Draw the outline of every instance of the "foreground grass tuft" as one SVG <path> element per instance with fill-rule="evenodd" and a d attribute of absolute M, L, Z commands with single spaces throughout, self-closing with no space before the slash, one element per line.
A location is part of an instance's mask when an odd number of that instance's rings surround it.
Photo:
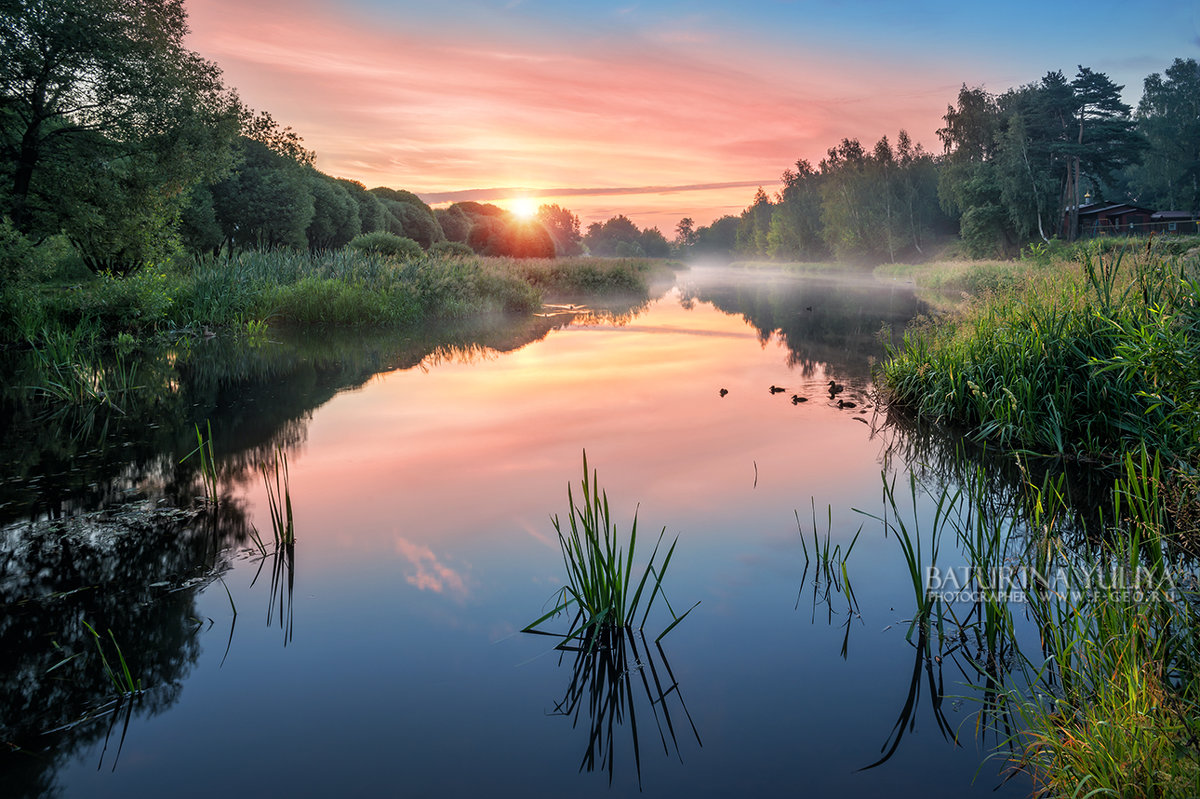
<path fill-rule="evenodd" d="M 635 586 L 634 562 L 637 539 L 637 517 L 635 513 L 629 536 L 627 553 L 611 519 L 607 494 L 599 488 L 597 471 L 591 471 L 590 481 L 585 451 L 583 462 L 582 501 L 577 504 L 570 483 L 567 488 L 570 510 L 567 527 L 556 514 L 553 519 L 568 577 L 568 583 L 556 592 L 557 600 L 553 609 L 527 626 L 524 631 L 536 632 L 539 625 L 574 606 L 577 611 L 563 642 L 573 639 L 596 640 L 601 633 L 615 629 L 642 629 L 656 599 L 661 595 L 673 619 L 655 640 L 660 640 L 696 607 L 698 602 L 681 615 L 676 615 L 662 589 L 662 583 L 675 550 L 677 537 L 671 544 L 660 564 L 655 562 L 667 530 L 664 526 Z M 647 588 L 650 592 L 638 621 L 642 598 Z"/>

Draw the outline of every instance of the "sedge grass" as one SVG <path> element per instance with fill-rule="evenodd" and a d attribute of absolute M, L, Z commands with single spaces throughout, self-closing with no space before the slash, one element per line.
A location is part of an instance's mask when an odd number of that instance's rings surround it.
<path fill-rule="evenodd" d="M 596 635 L 608 629 L 642 629 L 657 597 L 661 596 L 673 620 L 654 640 L 659 641 L 687 616 L 700 602 L 681 614 L 676 614 L 661 587 L 679 538 L 672 541 L 661 562 L 656 562 L 667 528 L 662 530 L 636 584 L 634 568 L 637 540 L 637 515 L 635 511 L 626 550 L 612 520 L 607 493 L 600 488 L 596 469 L 589 472 L 586 451 L 583 457 L 583 479 L 581 483 L 581 501 L 577 503 L 572 487 L 568 484 L 569 517 L 564 525 L 557 515 L 552 516 L 569 582 L 557 591 L 554 608 L 527 626 L 524 631 L 537 632 L 542 623 L 574 607 L 576 612 L 563 642 L 575 639 L 597 640 Z M 643 606 L 642 600 L 648 588 L 650 592 Z"/>

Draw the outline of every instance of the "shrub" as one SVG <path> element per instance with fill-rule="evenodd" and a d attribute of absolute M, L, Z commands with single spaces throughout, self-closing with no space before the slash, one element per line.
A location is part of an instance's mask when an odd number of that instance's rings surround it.
<path fill-rule="evenodd" d="M 423 256 L 424 252 L 419 244 L 414 240 L 383 231 L 377 231 L 369 233 L 360 234 L 350 241 L 348 246 L 353 249 L 364 252 L 373 252 L 400 260 L 413 260 Z"/>
<path fill-rule="evenodd" d="M 466 244 L 458 241 L 442 241 L 434 244 L 430 247 L 429 254 L 432 257 L 442 258 L 465 257 L 470 257 L 474 255 L 474 251 Z"/>

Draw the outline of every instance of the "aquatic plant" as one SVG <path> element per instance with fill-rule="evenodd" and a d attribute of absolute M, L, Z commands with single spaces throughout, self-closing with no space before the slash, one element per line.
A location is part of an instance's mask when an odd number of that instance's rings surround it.
<path fill-rule="evenodd" d="M 827 611 L 827 623 L 832 624 L 834 615 L 833 594 L 842 594 L 846 600 L 845 620 L 842 624 L 844 631 L 841 653 L 843 658 L 848 657 L 849 637 L 851 624 L 855 618 L 859 618 L 858 605 L 849 576 L 848 559 L 862 531 L 861 525 L 843 552 L 840 544 L 832 544 L 832 506 L 827 507 L 826 531 L 823 539 L 819 536 L 814 500 L 812 500 L 812 513 L 814 555 L 817 560 L 812 588 L 812 618 L 815 623 L 817 604 L 823 604 Z M 811 561 L 805 540 L 806 536 L 797 511 L 794 511 L 800 540 L 805 559 L 805 566 L 801 581 L 802 585 L 807 582 Z M 796 606 L 798 609 L 803 590 L 797 596 Z"/>
<path fill-rule="evenodd" d="M 683 700 L 682 693 L 661 645 L 656 643 L 652 650 L 641 633 L 618 627 L 609 627 L 598 634 L 600 641 L 594 644 L 561 647 L 560 665 L 568 652 L 575 653 L 570 682 L 561 700 L 555 702 L 552 715 L 571 718 L 573 728 L 585 720 L 588 733 L 588 744 L 580 763 L 580 772 L 607 771 L 611 786 L 615 774 L 617 729 L 626 727 L 631 740 L 633 758 L 639 787 L 641 783 L 641 748 L 638 730 L 638 703 L 645 705 L 652 715 L 665 754 L 669 755 L 672 747 L 679 753 L 679 742 L 670 702 L 672 696 L 698 745 L 702 745 L 698 730 Z M 641 692 L 635 687 L 640 682 Z"/>
<path fill-rule="evenodd" d="M 211 422 L 206 419 L 206 426 L 207 436 L 201 433 L 198 424 L 194 425 L 197 442 L 197 447 L 181 458 L 180 464 L 194 455 L 198 455 L 199 461 L 199 470 L 204 491 L 204 498 L 206 503 L 215 508 L 219 502 L 219 490 L 211 427 Z"/>
<path fill-rule="evenodd" d="M 663 528 L 638 581 L 634 584 L 634 565 L 637 540 L 637 515 L 635 511 L 626 552 L 611 518 L 607 493 L 600 489 L 597 471 L 593 469 L 589 476 L 587 457 L 584 451 L 581 503 L 576 503 L 572 487 L 568 484 L 569 517 L 567 526 L 554 514 L 552 521 L 560 546 L 569 582 L 557 591 L 554 608 L 527 626 L 524 631 L 535 632 L 540 624 L 574 606 L 577 611 L 563 639 L 589 638 L 593 642 L 595 635 L 609 628 L 642 628 L 656 599 L 661 595 L 673 621 L 654 640 L 661 640 L 697 606 L 699 602 L 677 616 L 662 590 L 662 584 L 679 538 L 673 540 L 660 564 L 655 563 L 666 532 Z M 636 617 L 642 608 L 641 599 L 648 586 L 650 591 L 639 621 Z"/>
<path fill-rule="evenodd" d="M 277 446 L 271 464 L 260 460 L 259 471 L 263 476 L 274 539 L 276 544 L 292 544 L 295 540 L 295 532 L 286 453 L 283 452 L 282 447 Z"/>
<path fill-rule="evenodd" d="M 43 330 L 32 344 L 37 366 L 37 380 L 30 388 L 36 393 L 68 406 L 106 406 L 120 413 L 125 413 L 118 401 L 123 401 L 126 395 L 140 388 L 137 384 L 137 364 L 129 361 L 120 350 L 106 363 L 100 356 L 99 348 L 93 332 L 83 328 L 71 330 Z"/>
<path fill-rule="evenodd" d="M 118 693 L 126 697 L 136 696 L 142 692 L 141 680 L 133 678 L 132 673 L 121 649 L 111 629 L 107 630 L 114 652 L 114 657 L 117 668 L 110 661 L 102 643 L 102 637 L 88 621 L 82 622 L 94 639 L 104 670 Z"/>

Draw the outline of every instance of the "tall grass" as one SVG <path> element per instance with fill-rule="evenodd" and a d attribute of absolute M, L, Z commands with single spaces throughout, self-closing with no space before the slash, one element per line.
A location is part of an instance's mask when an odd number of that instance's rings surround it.
<path fill-rule="evenodd" d="M 635 511 L 626 549 L 611 518 L 607 493 L 600 489 L 597 470 L 588 471 L 586 452 L 583 457 L 582 501 L 577 504 L 572 487 L 568 484 L 569 514 L 567 524 L 562 523 L 557 514 L 552 517 L 569 583 L 558 590 L 555 608 L 525 627 L 526 632 L 535 632 L 542 623 L 573 607 L 577 611 L 563 640 L 586 639 L 592 642 L 606 629 L 642 629 L 656 599 L 661 596 L 673 620 L 654 640 L 659 641 L 690 613 L 699 602 L 680 615 L 675 613 L 662 589 L 662 582 L 668 570 L 678 539 L 673 540 L 661 562 L 655 563 L 667 530 L 664 526 L 638 580 L 634 570 L 637 539 L 637 515 Z M 643 606 L 641 600 L 648 587 L 650 595 Z"/>
<path fill-rule="evenodd" d="M 21 324 L 0 329 L 0 334 L 11 335 L 16 330 L 89 328 L 108 338 L 123 332 L 140 334 L 225 329 L 240 330 L 265 320 L 303 325 L 406 326 L 433 319 L 453 319 L 491 312 L 528 313 L 540 307 L 543 293 L 646 296 L 648 281 L 672 272 L 663 262 L 641 259 L 564 259 L 530 260 L 468 256 L 453 252 L 399 258 L 376 252 L 346 248 L 319 254 L 289 250 L 239 252 L 229 256 L 176 262 L 123 278 L 90 275 L 69 286 L 32 284 L 0 295 L 0 303 L 20 303 L 21 307 L 4 308 Z"/>
<path fill-rule="evenodd" d="M 1200 282 L 1195 262 L 1167 260 L 1152 251 L 1086 252 L 1076 270 L 1062 267 L 1051 276 L 1036 279 L 1017 292 L 989 296 L 966 307 L 951 323 L 910 329 L 882 369 L 893 404 L 911 409 L 924 419 L 967 430 L 972 437 L 1008 449 L 1110 463 L 1145 441 L 1177 462 L 1195 462 L 1200 448 Z"/>
<path fill-rule="evenodd" d="M 935 525 L 922 536 L 915 521 L 920 492 L 914 489 L 912 510 L 885 481 L 883 516 L 888 534 L 896 534 L 916 593 L 917 615 L 931 622 L 917 625 L 918 670 L 952 659 L 972 680 L 980 703 L 980 729 L 995 733 L 999 755 L 1032 776 L 1042 796 L 1190 797 L 1200 785 L 1200 568 L 1195 559 L 1182 555 L 1172 534 L 1161 463 L 1144 448 L 1123 458 L 1109 509 L 1069 546 L 1061 527 L 1070 514 L 1063 480 L 1045 479 L 1040 487 L 1029 484 L 1027 497 L 1002 512 L 991 506 L 982 475 L 968 476 L 961 487 L 926 494 L 934 504 Z M 971 580 L 961 586 L 972 598 L 949 600 L 930 591 L 929 578 L 917 579 L 923 565 L 940 562 L 932 553 L 939 533 L 953 534 Z M 910 716 L 915 695 L 911 691 L 898 727 Z"/>

